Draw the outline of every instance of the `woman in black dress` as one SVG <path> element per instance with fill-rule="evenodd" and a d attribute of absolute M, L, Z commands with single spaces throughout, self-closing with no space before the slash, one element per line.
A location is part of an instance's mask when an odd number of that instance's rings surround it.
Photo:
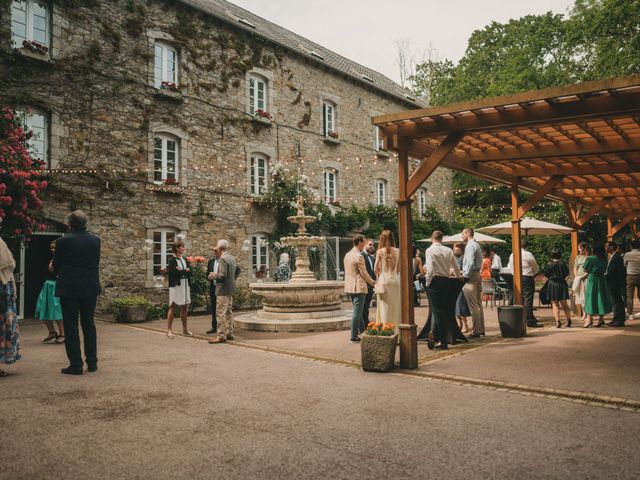
<path fill-rule="evenodd" d="M 544 268 L 544 274 L 548 281 L 548 297 L 551 302 L 554 316 L 557 328 L 561 328 L 560 313 L 561 306 L 567 319 L 566 327 L 571 327 L 572 323 L 570 310 L 567 304 L 569 297 L 568 285 L 566 280 L 570 273 L 568 267 L 564 262 L 560 260 L 561 255 L 558 249 L 551 250 L 551 260 Z"/>

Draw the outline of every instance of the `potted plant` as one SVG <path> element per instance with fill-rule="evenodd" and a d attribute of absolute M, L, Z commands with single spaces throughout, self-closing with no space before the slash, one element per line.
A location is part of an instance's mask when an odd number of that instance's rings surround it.
<path fill-rule="evenodd" d="M 117 322 L 130 323 L 137 323 L 144 322 L 147 318 L 147 312 L 152 306 L 151 302 L 143 296 L 130 296 L 120 298 L 113 301 L 110 308 L 111 311 L 114 315 Z"/>
<path fill-rule="evenodd" d="M 394 365 L 397 340 L 398 335 L 395 331 L 395 325 L 391 323 L 377 323 L 371 322 L 361 337 L 361 361 L 363 370 L 367 371 L 382 372 L 386 372 L 391 371 Z"/>

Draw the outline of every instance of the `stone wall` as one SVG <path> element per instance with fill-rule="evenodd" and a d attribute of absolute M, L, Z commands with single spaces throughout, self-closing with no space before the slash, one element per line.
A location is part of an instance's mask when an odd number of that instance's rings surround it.
<path fill-rule="evenodd" d="M 51 166 L 61 170 L 52 174 L 46 213 L 51 220 L 62 221 L 67 211 L 80 207 L 90 215 L 92 228 L 103 240 L 102 279 L 108 298 L 151 288 L 151 255 L 142 249 L 154 228 L 165 227 L 188 234 L 191 253 L 208 257 L 217 238 L 228 238 L 244 272 L 243 280 L 247 281 L 251 258 L 239 247 L 250 234 L 271 232 L 275 219 L 249 202 L 248 160 L 252 152 L 259 152 L 309 176 L 309 186 L 321 193 L 324 168 L 338 171 L 338 197 L 342 205 L 373 203 L 375 179 L 382 178 L 389 182 L 388 204 L 392 205 L 397 193 L 397 170 L 393 156 L 376 151 L 371 116 L 406 109 L 410 105 L 295 54 L 171 1 L 66 0 L 53 2 L 52 45 L 49 58 L 40 58 L 10 49 L 9 2 L 1 2 L 0 66 L 6 74 L 0 87 L 0 104 L 40 107 L 49 113 Z M 181 150 L 181 178 L 178 187 L 158 187 L 152 183 L 153 134 L 164 133 L 179 139 Z M 181 94 L 163 93 L 153 86 L 153 44 L 157 38 L 179 48 Z M 254 71 L 269 79 L 271 125 L 258 124 L 247 112 L 247 75 Z M 326 142 L 322 134 L 322 102 L 325 98 L 336 104 L 339 143 Z M 434 193 L 450 187 L 452 180 L 448 171 L 439 171 L 425 185 Z M 435 194 L 428 199 L 446 218 L 452 213 L 451 201 Z"/>

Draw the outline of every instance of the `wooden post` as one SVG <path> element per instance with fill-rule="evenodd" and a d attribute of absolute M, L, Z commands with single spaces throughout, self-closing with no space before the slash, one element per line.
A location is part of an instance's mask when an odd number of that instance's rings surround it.
<path fill-rule="evenodd" d="M 400 149 L 398 153 L 399 191 L 399 198 L 396 202 L 398 206 L 399 228 L 400 268 L 401 292 L 401 321 L 399 325 L 400 335 L 400 366 L 404 369 L 418 369 L 417 339 L 417 327 L 414 320 L 414 312 L 412 282 L 412 262 L 413 258 L 412 225 L 411 207 L 412 199 L 407 197 L 409 174 L 408 151 Z"/>
<path fill-rule="evenodd" d="M 571 235 L 571 277 L 573 277 L 573 269 L 575 265 L 575 260 L 578 254 L 578 246 L 579 242 L 577 226 L 576 228 L 575 226 L 570 235 Z"/>
<path fill-rule="evenodd" d="M 513 285 L 514 305 L 523 305 L 522 288 L 522 268 L 521 245 L 521 236 L 519 211 L 518 184 L 517 180 L 512 183 L 511 201 L 512 199 L 512 243 L 513 265 Z M 523 334 L 526 335 L 526 313 L 523 308 Z"/>
<path fill-rule="evenodd" d="M 610 213 L 607 217 L 607 241 L 613 241 L 613 235 L 614 237 L 613 228 L 613 219 Z"/>

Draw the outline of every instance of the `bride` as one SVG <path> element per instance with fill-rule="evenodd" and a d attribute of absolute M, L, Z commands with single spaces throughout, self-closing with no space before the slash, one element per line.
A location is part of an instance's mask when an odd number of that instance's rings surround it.
<path fill-rule="evenodd" d="M 396 325 L 396 332 L 398 332 L 397 326 L 400 321 L 401 310 L 400 297 L 400 279 L 398 271 L 399 253 L 399 249 L 395 247 L 395 243 L 393 233 L 389 230 L 384 230 L 379 239 L 378 247 L 374 269 L 377 279 L 375 287 L 375 291 L 377 296 L 377 309 L 376 322 L 381 323 L 392 323 Z"/>

